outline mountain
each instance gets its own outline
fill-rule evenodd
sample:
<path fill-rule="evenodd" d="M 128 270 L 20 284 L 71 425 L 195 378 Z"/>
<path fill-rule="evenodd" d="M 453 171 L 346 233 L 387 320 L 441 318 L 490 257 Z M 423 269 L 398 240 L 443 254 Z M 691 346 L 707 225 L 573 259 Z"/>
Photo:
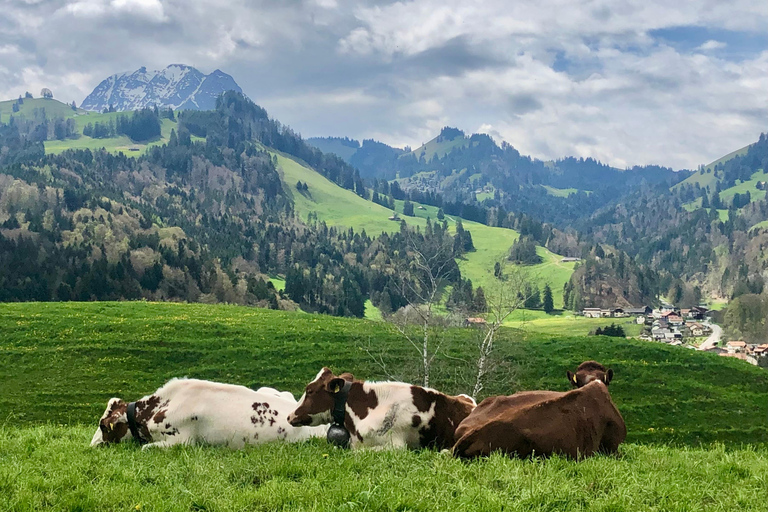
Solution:
<path fill-rule="evenodd" d="M 193 67 L 180 64 L 173 64 L 160 71 L 148 71 L 145 66 L 131 73 L 116 74 L 104 80 L 86 97 L 81 106 L 81 109 L 100 112 L 112 106 L 116 111 L 125 111 L 136 110 L 148 107 L 155 107 L 188 110 L 211 110 L 215 108 L 217 97 L 226 91 L 232 90 L 242 93 L 241 89 L 231 76 L 217 69 L 207 76 Z"/>

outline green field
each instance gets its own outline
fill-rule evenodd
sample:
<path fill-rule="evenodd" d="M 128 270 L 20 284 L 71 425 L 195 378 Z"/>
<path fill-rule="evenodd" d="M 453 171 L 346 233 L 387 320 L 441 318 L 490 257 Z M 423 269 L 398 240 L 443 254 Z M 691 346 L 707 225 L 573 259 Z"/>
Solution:
<path fill-rule="evenodd" d="M 273 152 L 277 157 L 287 189 L 293 197 L 295 210 L 303 220 L 312 212 L 320 219 L 329 225 L 352 227 L 357 230 L 365 230 L 367 234 L 375 236 L 383 232 L 394 232 L 400 229 L 400 222 L 388 220 L 393 211 L 360 197 L 352 191 L 341 188 L 318 173 L 279 153 Z M 462 274 L 472 280 L 474 285 L 488 287 L 492 284 L 494 263 L 505 259 L 511 246 L 519 236 L 516 231 L 504 228 L 490 227 L 479 223 L 463 220 L 463 227 L 471 232 L 476 250 L 466 254 L 459 264 Z M 544 263 L 524 268 L 542 288 L 547 281 L 552 288 L 555 307 L 562 307 L 562 290 L 573 271 L 574 263 L 560 263 L 562 257 L 538 246 L 537 251 Z M 402 215 L 403 201 L 397 200 L 394 208 L 409 225 L 425 228 L 428 216 L 434 223 L 437 219 L 438 207 L 414 203 L 414 218 Z M 308 194 L 301 194 L 294 188 L 298 180 L 308 184 Z M 445 215 L 451 229 L 455 226 L 455 219 L 449 215 Z"/>
<path fill-rule="evenodd" d="M 586 359 L 598 359 L 616 370 L 610 390 L 628 425 L 628 440 L 617 457 L 600 456 L 581 462 L 559 459 L 519 461 L 497 456 L 466 463 L 434 451 L 352 452 L 331 448 L 323 439 L 296 444 L 273 443 L 235 451 L 212 447 L 179 447 L 169 450 L 142 451 L 130 444 L 92 450 L 88 445 L 107 400 L 114 395 L 132 400 L 153 391 L 171 377 L 186 376 L 257 386 L 267 385 L 298 393 L 324 364 L 338 371 L 351 370 L 360 378 L 381 378 L 380 370 L 360 347 L 372 341 L 386 345 L 396 364 L 405 364 L 412 349 L 383 323 L 225 305 L 125 302 L 121 303 L 46 303 L 0 304 L 0 409 L 4 413 L 0 431 L 0 501 L 2 510 L 118 510 L 173 511 L 230 510 L 603 510 L 607 511 L 666 510 L 765 510 L 768 476 L 767 373 L 744 362 L 659 344 L 599 337 L 534 335 L 503 329 L 497 341 L 499 353 L 509 365 L 509 378 L 495 380 L 488 393 L 509 393 L 521 389 L 568 389 L 564 372 Z M 453 393 L 467 388 L 454 378 L 458 360 L 472 357 L 474 329 L 454 329 L 443 336 L 452 359 L 433 374 L 436 387 Z"/>
<path fill-rule="evenodd" d="M 579 336 L 585 336 L 598 327 L 605 327 L 613 323 L 623 327 L 627 336 L 637 337 L 641 334 L 643 326 L 636 323 L 634 317 L 628 318 L 589 318 L 575 315 L 571 312 L 564 311 L 549 315 L 542 311 L 521 309 L 514 312 L 505 322 L 505 326 L 544 334 L 564 336 L 574 335 Z"/>
<path fill-rule="evenodd" d="M 129 137 L 122 135 L 114 138 L 96 139 L 82 135 L 77 139 L 57 140 L 45 141 L 45 149 L 47 153 L 57 154 L 69 149 L 86 149 L 95 150 L 102 149 L 114 153 L 122 152 L 130 156 L 142 154 L 147 148 L 167 143 L 172 129 L 176 129 L 177 123 L 166 118 L 162 119 L 161 132 L 161 138 L 145 143 L 135 143 Z M 76 117 L 78 128 L 81 134 L 84 126 L 89 123 L 104 122 L 121 115 L 131 115 L 124 113 L 110 113 L 104 114 L 92 113 Z M 193 139 L 200 140 L 198 137 Z"/>
<path fill-rule="evenodd" d="M 579 190 L 575 188 L 571 188 L 561 189 L 546 185 L 542 185 L 543 188 L 546 189 L 548 194 L 553 196 L 560 197 L 567 197 L 578 192 Z"/>
<path fill-rule="evenodd" d="M 324 364 L 338 371 L 352 371 L 360 378 L 381 378 L 381 370 L 361 347 L 370 345 L 386 347 L 394 368 L 407 368 L 413 349 L 386 323 L 235 306 L 167 303 L 125 302 L 121 303 L 40 303 L 0 304 L 0 406 L 6 426 L 38 424 L 95 424 L 110 396 L 134 399 L 151 392 L 173 377 L 186 376 L 243 384 L 254 388 L 266 385 L 298 393 Z M 586 359 L 596 359 L 613 367 L 617 376 L 610 390 L 628 424 L 630 442 L 768 442 L 768 401 L 768 372 L 741 361 L 654 343 L 603 337 L 574 337 L 504 329 L 498 340 L 499 357 L 516 368 L 509 378 L 490 382 L 487 394 L 506 394 L 522 389 L 568 389 L 564 373 Z M 468 384 L 455 376 L 461 361 L 474 359 L 478 331 L 471 329 L 446 330 L 442 338 L 448 358 L 434 370 L 434 386 L 452 393 L 465 392 Z"/>
<path fill-rule="evenodd" d="M 79 108 L 75 111 L 68 105 L 55 99 L 33 98 L 35 99 L 25 99 L 18 112 L 13 113 L 13 105 L 17 100 L 0 101 L 0 122 L 8 123 L 10 116 L 34 119 L 35 110 L 39 110 L 44 109 L 47 119 L 76 117 L 87 112 Z"/>
<path fill-rule="evenodd" d="M 141 451 L 130 445 L 91 450 L 82 443 L 92 435 L 94 428 L 49 426 L 30 428 L 0 427 L 0 450 L 4 461 L 0 468 L 0 489 L 3 510 L 24 511 L 96 511 L 109 510 L 174 512 L 205 511 L 455 511 L 586 511 L 609 512 L 664 511 L 765 511 L 768 482 L 768 450 L 763 448 L 727 449 L 720 445 L 705 449 L 678 449 L 660 446 L 623 445 L 620 458 L 600 456 L 580 462 L 557 458 L 529 461 L 512 460 L 498 455 L 467 463 L 433 451 L 354 452 L 332 449 L 322 440 L 293 444 L 268 444 L 237 451 L 208 447 L 180 447 L 169 450 Z"/>
<path fill-rule="evenodd" d="M 452 140 L 445 140 L 441 142 L 437 141 L 438 137 L 435 138 L 425 143 L 412 151 L 413 152 L 402 155 L 413 155 L 418 159 L 423 155 L 424 158 L 428 163 L 436 154 L 438 158 L 442 158 L 456 148 L 467 147 L 470 143 L 469 138 L 465 137 L 457 137 Z"/>

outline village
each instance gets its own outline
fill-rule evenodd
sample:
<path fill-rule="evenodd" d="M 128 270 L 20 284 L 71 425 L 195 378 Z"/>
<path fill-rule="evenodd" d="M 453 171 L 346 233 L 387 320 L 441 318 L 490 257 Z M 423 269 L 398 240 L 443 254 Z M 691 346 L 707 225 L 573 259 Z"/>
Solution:
<path fill-rule="evenodd" d="M 648 341 L 660 342 L 675 346 L 681 346 L 715 353 L 721 356 L 737 358 L 754 365 L 768 367 L 768 343 L 760 344 L 751 344 L 741 340 L 731 340 L 721 345 L 722 328 L 712 322 L 710 310 L 703 306 L 695 306 L 691 308 L 680 308 L 664 303 L 660 308 L 654 309 L 649 306 L 630 308 L 615 307 L 611 309 L 591 307 L 583 309 L 581 313 L 586 318 L 634 318 L 636 323 L 644 326 L 640 339 Z"/>

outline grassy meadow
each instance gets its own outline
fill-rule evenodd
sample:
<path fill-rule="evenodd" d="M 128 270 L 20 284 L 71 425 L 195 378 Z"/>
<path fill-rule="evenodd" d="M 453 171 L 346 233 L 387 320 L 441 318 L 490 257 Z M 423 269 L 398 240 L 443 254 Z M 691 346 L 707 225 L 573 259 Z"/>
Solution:
<path fill-rule="evenodd" d="M 585 510 L 624 511 L 649 510 L 765 510 L 768 485 L 768 373 L 743 362 L 659 344 L 607 338 L 543 335 L 504 329 L 496 343 L 505 372 L 488 387 L 487 394 L 505 394 L 524 389 L 569 389 L 563 373 L 587 358 L 603 361 L 617 372 L 610 392 L 627 422 L 629 435 L 618 457 L 600 456 L 580 462 L 559 458 L 519 461 L 500 456 L 464 463 L 436 451 L 354 452 L 333 449 L 322 438 L 298 444 L 271 443 L 238 451 L 202 446 L 143 451 L 131 444 L 92 449 L 88 445 L 107 400 L 116 395 L 132 401 L 153 391 L 171 377 L 190 376 L 258 387 L 264 385 L 299 393 L 321 366 L 353 371 L 359 378 L 376 379 L 383 375 L 362 347 L 386 347 L 393 368 L 407 367 L 412 348 L 383 323 L 224 305 L 126 302 L 122 303 L 38 303 L 0 304 L 0 461 L 0 510 L 102 511 L 337 510 Z M 449 359 L 434 368 L 435 387 L 454 393 L 468 389 L 455 375 L 462 359 L 472 359 L 477 333 L 472 329 L 453 329 L 441 337 Z"/>
<path fill-rule="evenodd" d="M 370 235 L 376 236 L 382 232 L 394 232 L 400 230 L 400 222 L 388 220 L 393 212 L 382 206 L 362 198 L 353 192 L 342 188 L 293 159 L 273 151 L 277 157 L 285 185 L 293 198 L 295 211 L 305 220 L 310 213 L 316 214 L 318 219 L 334 226 L 352 227 L 357 230 L 364 230 Z M 463 220 L 463 227 L 471 232 L 476 250 L 466 254 L 458 263 L 463 276 L 470 278 L 475 286 L 489 287 L 494 279 L 493 272 L 494 264 L 505 259 L 512 245 L 519 237 L 519 232 L 510 229 L 491 227 L 475 222 Z M 537 253 L 544 259 L 541 264 L 522 267 L 541 288 L 548 282 L 552 288 L 555 307 L 562 307 L 562 290 L 565 283 L 570 279 L 575 263 L 561 263 L 562 256 L 553 253 L 542 247 L 537 247 Z M 394 208 L 409 225 L 425 228 L 428 216 L 434 223 L 437 219 L 438 207 L 414 203 L 414 217 L 409 217 L 402 215 L 404 201 L 397 200 Z M 308 193 L 304 194 L 298 192 L 294 186 L 299 180 L 308 185 Z M 455 219 L 449 215 L 445 215 L 451 229 L 455 228 Z"/>
<path fill-rule="evenodd" d="M 625 445 L 619 458 L 601 456 L 579 462 L 557 458 L 528 461 L 512 460 L 498 455 L 466 463 L 434 451 L 354 452 L 330 448 L 323 440 L 292 444 L 261 445 L 238 451 L 207 447 L 178 447 L 170 450 L 141 451 L 131 444 L 93 450 L 82 443 L 93 434 L 93 428 L 43 426 L 30 428 L 0 428 L 0 449 L 4 462 L 0 467 L 0 491 L 3 510 L 49 510 L 64 511 L 117 510 L 173 512 L 178 511 L 427 511 L 431 510 L 522 511 L 540 510 L 551 511 L 764 511 L 768 486 L 768 451 L 764 448 L 729 449 L 720 444 L 708 449 L 657 446 Z"/>

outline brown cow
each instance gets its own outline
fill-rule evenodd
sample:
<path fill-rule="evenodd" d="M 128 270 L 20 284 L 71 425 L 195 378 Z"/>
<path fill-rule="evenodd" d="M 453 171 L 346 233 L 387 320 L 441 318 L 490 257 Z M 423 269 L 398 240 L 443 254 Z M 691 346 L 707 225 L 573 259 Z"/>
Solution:
<path fill-rule="evenodd" d="M 311 425 L 315 426 L 331 422 L 336 395 L 349 383 L 348 393 L 344 407 L 344 425 L 351 435 L 351 448 L 389 448 L 406 447 L 410 448 L 433 447 L 440 449 L 450 449 L 456 441 L 455 430 L 477 404 L 467 395 L 450 396 L 431 389 L 399 382 L 368 382 L 356 380 L 349 372 L 336 377 L 329 368 L 323 368 L 313 381 L 309 383 L 295 410 L 287 419 L 292 426 Z"/>
<path fill-rule="evenodd" d="M 501 451 L 510 455 L 524 458 L 534 455 L 547 456 L 556 453 L 578 458 L 590 456 L 597 452 L 614 453 L 626 436 L 626 428 L 623 418 L 613 403 L 607 388 L 614 372 L 593 361 L 588 361 L 579 366 L 576 373 L 567 372 L 569 381 L 579 388 L 568 392 L 540 391 L 527 391 L 508 396 L 490 397 L 483 401 L 459 426 L 456 431 L 457 442 L 453 450 L 455 456 L 466 458 L 488 455 L 494 451 Z"/>

